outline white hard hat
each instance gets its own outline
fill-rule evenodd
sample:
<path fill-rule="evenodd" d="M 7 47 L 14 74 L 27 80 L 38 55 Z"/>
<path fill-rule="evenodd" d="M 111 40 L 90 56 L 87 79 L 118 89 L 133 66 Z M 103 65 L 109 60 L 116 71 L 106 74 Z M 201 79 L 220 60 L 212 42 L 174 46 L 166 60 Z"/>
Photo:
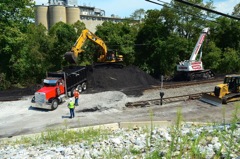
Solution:
<path fill-rule="evenodd" d="M 78 88 L 75 89 L 78 91 Z"/>
<path fill-rule="evenodd" d="M 70 98 L 70 102 L 74 101 L 72 100 L 74 99 Z"/>

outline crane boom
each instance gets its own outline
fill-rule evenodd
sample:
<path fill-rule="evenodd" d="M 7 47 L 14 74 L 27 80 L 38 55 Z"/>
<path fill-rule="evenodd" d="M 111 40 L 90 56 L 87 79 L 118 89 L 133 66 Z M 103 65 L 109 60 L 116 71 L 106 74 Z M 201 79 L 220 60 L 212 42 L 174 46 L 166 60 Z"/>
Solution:
<path fill-rule="evenodd" d="M 193 51 L 189 60 L 189 61 L 193 61 L 197 59 L 196 58 L 203 43 L 207 34 L 209 34 L 209 32 L 210 28 L 204 28 L 202 31 L 202 32 L 197 42 Z M 201 61 L 201 57 L 200 55 L 200 59 Z"/>
<path fill-rule="evenodd" d="M 185 60 L 180 62 L 179 63 L 177 66 L 178 78 L 184 79 L 193 80 L 197 78 L 210 78 L 214 77 L 214 73 L 210 70 L 205 70 L 203 66 L 202 59 L 202 51 L 201 53 L 200 50 L 207 35 L 208 34 L 210 33 L 210 27 L 209 29 L 208 27 L 203 29 L 194 48 L 190 58 L 189 60 Z M 199 52 L 200 52 L 200 55 L 198 59 L 197 60 L 197 56 Z"/>
<path fill-rule="evenodd" d="M 99 46 L 100 46 L 102 51 L 104 55 L 107 54 L 107 47 L 103 40 L 97 36 L 87 29 L 84 29 L 81 34 L 76 41 L 72 48 L 70 52 L 66 52 L 64 56 L 66 60 L 70 63 L 76 63 L 77 58 L 79 54 L 83 52 L 84 50 L 81 49 L 87 39 L 91 40 L 93 42 Z M 104 61 L 106 57 L 107 56 L 101 56 L 101 61 Z"/>

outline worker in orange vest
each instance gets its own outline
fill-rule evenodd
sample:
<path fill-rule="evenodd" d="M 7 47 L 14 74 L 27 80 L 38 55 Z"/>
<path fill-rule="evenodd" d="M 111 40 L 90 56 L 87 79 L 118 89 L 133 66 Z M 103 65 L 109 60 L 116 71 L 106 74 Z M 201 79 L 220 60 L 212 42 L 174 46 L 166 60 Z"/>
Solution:
<path fill-rule="evenodd" d="M 77 88 L 76 88 L 74 92 L 75 103 L 73 104 L 76 106 L 78 106 L 78 101 L 80 93 L 79 92 Z"/>

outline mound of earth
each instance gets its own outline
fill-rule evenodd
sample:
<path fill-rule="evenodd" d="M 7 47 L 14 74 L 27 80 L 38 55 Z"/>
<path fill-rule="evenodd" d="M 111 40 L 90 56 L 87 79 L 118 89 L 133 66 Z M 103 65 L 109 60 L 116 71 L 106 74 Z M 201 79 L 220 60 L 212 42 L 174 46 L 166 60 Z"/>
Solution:
<path fill-rule="evenodd" d="M 92 71 L 88 71 L 88 92 L 92 92 L 111 91 L 121 91 L 128 94 L 137 94 L 137 91 L 143 89 L 149 88 L 153 86 L 154 85 L 159 85 L 160 83 L 159 81 L 155 79 L 151 76 L 137 67 L 135 66 L 127 66 L 120 69 L 121 68 L 102 68 L 104 67 L 94 68 Z"/>
<path fill-rule="evenodd" d="M 87 77 L 88 79 L 88 84 L 87 82 L 88 88 L 86 92 L 87 93 L 94 93 L 106 91 L 120 91 L 128 95 L 142 95 L 142 91 L 145 89 L 149 88 L 154 85 L 158 85 L 159 81 L 155 79 L 151 76 L 146 73 L 135 66 L 127 66 L 123 68 L 102 68 L 104 67 L 95 68 L 91 71 L 88 71 Z M 13 88 L 8 90 L 0 91 L 0 101 L 8 101 L 21 99 L 23 96 L 32 95 L 36 92 L 35 91 L 39 89 L 41 87 L 38 85 L 37 85 L 25 88 Z"/>
<path fill-rule="evenodd" d="M 24 96 L 32 95 L 34 94 L 36 90 L 40 88 L 39 85 L 34 85 L 36 86 L 31 86 L 24 88 L 14 88 L 14 87 L 10 89 L 2 91 L 0 91 L 0 101 L 9 101 L 18 100 L 22 98 Z"/>

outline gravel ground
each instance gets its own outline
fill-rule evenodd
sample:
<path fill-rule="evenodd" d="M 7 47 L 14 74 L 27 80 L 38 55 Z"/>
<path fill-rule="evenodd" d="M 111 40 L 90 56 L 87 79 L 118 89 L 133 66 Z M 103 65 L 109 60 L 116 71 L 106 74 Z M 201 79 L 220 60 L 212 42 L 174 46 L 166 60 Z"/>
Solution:
<path fill-rule="evenodd" d="M 144 121 L 149 120 L 149 110 L 153 110 L 153 120 L 157 120 L 159 121 L 164 120 L 173 121 L 176 117 L 176 113 L 180 107 L 186 121 L 220 122 L 224 120 L 230 122 L 232 118 L 232 114 L 236 110 L 235 103 L 229 103 L 228 105 L 221 107 L 215 107 L 197 100 L 192 101 L 188 101 L 166 104 L 162 106 L 157 105 L 155 106 L 144 108 L 126 108 L 125 105 L 128 102 L 159 98 L 159 90 L 153 89 L 155 90 L 147 90 L 142 92 L 143 96 L 129 96 L 119 91 L 112 91 L 90 94 L 81 94 L 79 101 L 79 106 L 75 108 L 76 116 L 74 119 L 69 119 L 69 111 L 67 107 L 67 102 L 60 104 L 57 110 L 51 111 L 31 108 L 31 100 L 32 96 L 25 96 L 22 100 L 14 101 L 0 102 L 0 138 L 38 132 L 46 130 L 46 128 L 59 127 L 63 126 L 65 121 L 67 121 L 70 127 L 78 127 L 108 123 L 122 122 L 127 121 Z M 179 95 L 209 91 L 213 89 L 213 87 L 210 83 L 197 86 L 189 86 L 180 88 L 161 90 L 165 92 L 165 97 Z"/>
<path fill-rule="evenodd" d="M 230 123 L 233 118 L 233 113 L 235 113 L 238 102 L 230 103 L 220 107 L 213 106 L 202 102 L 198 100 L 191 100 L 173 103 L 141 108 L 128 108 L 124 105 L 129 102 L 161 98 L 159 97 L 160 89 L 146 89 L 153 85 L 160 83 L 135 67 L 126 67 L 122 71 L 111 69 L 107 71 L 95 71 L 90 78 L 89 82 L 90 87 L 88 91 L 80 95 L 79 106 L 74 109 L 76 114 L 74 119 L 69 119 L 69 111 L 67 107 L 67 101 L 61 104 L 56 110 L 52 111 L 37 109 L 31 107 L 31 100 L 32 96 L 30 92 L 34 92 L 31 88 L 27 95 L 18 100 L 24 93 L 19 92 L 17 99 L 10 101 L 0 101 L 0 138 L 4 138 L 26 134 L 30 134 L 45 131 L 50 128 L 65 128 L 67 123 L 68 128 L 73 128 L 111 123 L 134 121 L 147 121 L 151 120 L 158 121 L 176 121 L 177 113 L 180 109 L 184 120 L 183 121 Z M 59 158 L 74 158 L 73 151 L 79 144 L 65 147 L 61 145 L 56 146 L 46 145 L 40 145 L 37 149 L 33 148 L 27 148 L 23 146 L 15 147 L 7 146 L 0 149 L 0 157 L 5 154 L 5 158 L 10 158 L 7 152 L 11 152 L 10 155 L 13 158 L 37 158 L 35 154 L 41 155 L 37 151 L 43 153 L 42 158 L 51 158 L 51 155 L 60 155 Z M 213 83 L 169 89 L 160 90 L 165 93 L 164 97 L 168 97 L 175 96 L 212 91 L 217 83 Z M 79 151 L 83 151 L 87 158 L 91 158 L 91 154 L 95 154 L 95 150 L 91 151 L 88 149 L 80 149 Z M 1 97 L 11 95 L 11 90 L 8 93 L 0 92 Z M 118 143 L 122 143 L 122 138 L 112 139 Z M 233 158 L 240 154 L 233 152 Z M 44 147 L 52 146 L 50 150 Z M 124 134 L 126 130 L 119 130 Z M 212 154 L 212 149 L 210 148 L 210 157 Z M 140 138 L 142 142 L 146 138 Z M 123 158 L 131 158 L 131 156 L 127 156 Z M 149 116 L 152 111 L 152 117 Z M 67 154 L 64 157 L 62 153 Z M 239 141 L 238 137 L 235 141 Z M 140 145 L 145 144 L 140 142 Z M 80 144 L 80 147 L 85 145 Z M 108 148 L 103 146 L 103 149 Z M 136 132 L 140 134 L 143 132 Z M 213 145 L 218 143 L 211 143 Z M 238 111 L 238 116 L 240 116 Z"/>
<path fill-rule="evenodd" d="M 79 106 L 75 108 L 76 116 L 74 119 L 69 119 L 69 111 L 67 107 L 67 102 L 62 104 L 54 111 L 49 111 L 31 108 L 31 96 L 25 96 L 20 100 L 14 101 L 0 102 L 0 137 L 2 138 L 15 136 L 19 135 L 35 133 L 44 131 L 49 128 L 64 128 L 66 123 L 69 128 L 73 128 L 86 126 L 120 122 L 129 121 L 150 121 L 150 110 L 153 114 L 152 120 L 159 121 L 164 120 L 171 121 L 175 121 L 177 112 L 181 109 L 183 121 L 212 122 L 222 123 L 224 121 L 230 123 L 236 110 L 236 106 L 237 102 L 227 104 L 226 106 L 218 107 L 209 105 L 198 100 L 193 100 L 154 106 L 143 108 L 126 108 L 125 104 L 129 102 L 159 98 L 159 89 L 149 89 L 139 93 L 140 95 L 127 95 L 120 91 L 110 91 L 88 94 L 81 94 L 79 102 Z M 84 156 L 89 159 L 107 153 L 102 150 L 110 150 L 113 146 L 117 151 L 126 147 L 133 147 L 143 152 L 140 157 L 141 158 L 148 154 L 143 150 L 146 148 L 146 134 L 140 130 L 134 131 L 119 129 L 120 133 L 129 136 L 127 139 L 120 136 L 110 136 L 109 140 L 96 142 L 94 145 L 88 145 L 85 143 L 78 143 L 65 146 L 61 144 L 53 145 L 26 146 L 22 145 L 13 146 L 7 145 L 0 147 L 0 158 L 53 158 L 57 156 L 59 158 L 82 158 Z M 165 97 L 210 91 L 212 91 L 217 82 L 212 84 L 208 84 L 189 86 L 178 88 L 162 90 L 161 91 L 165 92 Z M 219 149 L 219 141 L 214 138 L 213 142 L 201 147 L 202 153 L 206 153 L 209 159 L 214 156 L 217 145 Z M 164 141 L 166 141 L 165 148 L 169 142 L 169 133 L 156 128 L 154 131 L 154 139 Z M 232 151 L 230 158 L 238 158 L 240 149 L 238 145 L 237 150 Z M 165 154 L 167 150 L 163 147 L 158 155 L 160 157 Z M 239 142 L 239 127 L 235 136 L 234 141 Z M 123 158 L 129 159 L 133 157 L 127 153 Z M 157 146 L 152 145 L 151 153 L 154 149 Z M 221 154 L 224 159 L 225 152 Z M 180 152 L 176 149 L 176 155 Z M 185 131 L 189 131 L 188 127 Z M 166 135 L 161 135 L 163 133 Z"/>

